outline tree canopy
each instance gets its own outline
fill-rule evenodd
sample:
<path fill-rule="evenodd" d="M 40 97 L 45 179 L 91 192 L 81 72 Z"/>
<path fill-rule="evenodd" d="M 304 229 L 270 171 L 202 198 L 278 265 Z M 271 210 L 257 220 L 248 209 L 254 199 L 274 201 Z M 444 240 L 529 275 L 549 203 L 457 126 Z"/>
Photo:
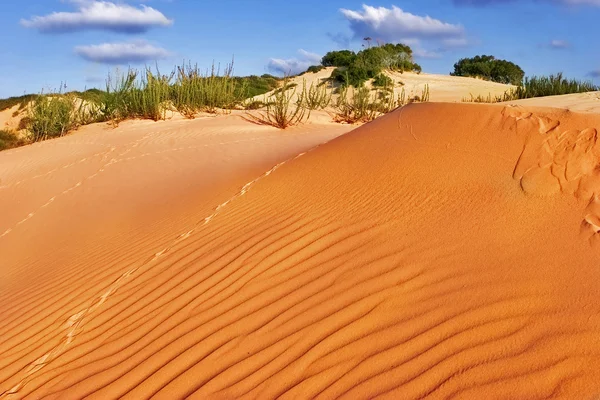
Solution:
<path fill-rule="evenodd" d="M 400 71 L 412 71 L 421 72 L 421 67 L 413 61 L 412 50 L 409 46 L 402 44 L 383 44 L 383 45 L 366 48 L 356 53 L 350 50 L 332 51 L 327 53 L 322 59 L 322 65 L 338 67 L 332 74 L 333 79 L 348 85 L 359 86 L 366 81 L 373 78 L 379 74 L 385 69 Z"/>
<path fill-rule="evenodd" d="M 497 59 L 493 56 L 487 55 L 479 55 L 472 58 L 463 58 L 454 64 L 454 71 L 450 74 L 455 76 L 478 77 L 500 83 L 517 85 L 521 84 L 525 74 L 523 70 L 517 65 L 509 61 Z"/>

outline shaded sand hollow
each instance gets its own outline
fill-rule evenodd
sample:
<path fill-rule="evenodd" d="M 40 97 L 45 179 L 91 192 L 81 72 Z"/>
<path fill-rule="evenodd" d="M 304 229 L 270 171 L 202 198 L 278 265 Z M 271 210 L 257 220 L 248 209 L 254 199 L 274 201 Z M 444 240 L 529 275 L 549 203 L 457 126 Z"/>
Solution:
<path fill-rule="evenodd" d="M 407 106 L 307 152 L 312 146 L 343 133 L 343 127 L 313 125 L 284 133 L 243 123 L 232 117 L 218 129 L 219 120 L 125 125 L 112 133 L 92 131 L 0 154 L 2 227 L 0 298 L 0 398 L 183 398 L 371 398 L 378 395 L 394 399 L 597 399 L 600 394 L 600 171 L 599 116 L 554 109 L 499 105 L 420 104 Z"/>

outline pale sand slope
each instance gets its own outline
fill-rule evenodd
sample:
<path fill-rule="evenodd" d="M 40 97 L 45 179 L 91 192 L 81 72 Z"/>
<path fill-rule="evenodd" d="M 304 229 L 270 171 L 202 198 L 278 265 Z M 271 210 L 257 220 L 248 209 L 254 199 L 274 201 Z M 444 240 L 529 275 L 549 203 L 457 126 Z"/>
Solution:
<path fill-rule="evenodd" d="M 387 71 L 383 72 L 395 82 L 394 92 L 396 97 L 404 90 L 407 97 L 421 96 L 424 88 L 428 84 L 430 91 L 430 101 L 439 102 L 462 102 L 465 98 L 469 100 L 472 96 L 482 96 L 486 99 L 489 94 L 493 97 L 503 94 L 514 86 L 474 78 L 424 73 L 419 74 L 410 72 L 403 73 Z M 298 97 L 302 92 L 303 85 L 306 84 L 307 90 L 312 85 L 316 86 L 331 76 L 335 67 L 328 67 L 316 73 L 308 73 L 290 78 L 289 84 L 296 84 L 295 92 L 290 91 L 292 102 L 297 101 Z M 274 94 L 275 90 L 263 95 L 254 96 L 253 100 L 262 101 Z M 368 88 L 372 86 L 367 84 Z M 334 99 L 338 96 L 334 95 Z"/>
<path fill-rule="evenodd" d="M 540 399 L 544 398 L 593 399 L 600 395 L 600 178 L 599 115 L 497 105 L 417 104 L 400 109 L 263 174 L 253 171 L 255 182 L 240 192 L 241 182 L 227 204 L 208 192 L 219 192 L 204 182 L 248 152 L 247 145 L 143 157 L 169 143 L 169 133 L 155 134 L 153 129 L 122 131 L 118 153 L 109 146 L 89 149 L 91 162 L 81 162 L 59 175 L 32 178 L 45 171 L 31 162 L 50 163 L 50 155 L 71 152 L 57 140 L 24 150 L 23 158 L 9 151 L 17 170 L 7 182 L 12 205 L 30 195 L 41 200 L 75 185 L 0 241 L 0 254 L 7 254 L 0 289 L 0 392 L 16 386 L 14 398 L 177 398 L 370 398 L 380 394 L 392 399 Z M 192 138 L 200 133 L 220 141 L 222 136 L 182 128 L 177 137 Z M 101 175 L 78 182 L 111 161 L 138 156 L 129 161 L 111 163 Z M 221 193 L 229 191 L 240 171 L 215 179 L 229 182 Z M 134 207 L 139 212 L 126 221 L 124 207 Z M 64 139 L 85 143 L 88 134 Z M 215 204 L 226 204 L 214 214 Z"/>
<path fill-rule="evenodd" d="M 241 188 L 274 165 L 350 130 L 347 126 L 310 124 L 284 131 L 248 123 L 236 115 L 198 120 L 157 122 L 141 121 L 124 122 L 115 130 L 102 125 L 88 126 L 70 136 L 0 153 L 0 320 L 4 322 L 0 327 L 0 398 L 19 398 L 35 389 L 36 384 L 30 381 L 59 365 L 68 350 L 78 352 L 85 348 L 74 346 L 82 329 L 90 318 L 99 316 L 109 308 L 92 310 L 112 297 L 121 281 L 120 277 L 142 265 L 183 233 L 193 230 L 196 225 L 215 212 L 215 208 L 240 192 Z M 10 397 L 6 391 L 16 389 L 16 394 Z"/>
<path fill-rule="evenodd" d="M 586 92 L 588 93 L 569 94 L 567 95 L 551 96 L 519 100 L 507 102 L 506 103 L 524 106 L 531 106 L 554 107 L 568 110 L 576 112 L 595 113 L 600 113 L 600 92 Z"/>

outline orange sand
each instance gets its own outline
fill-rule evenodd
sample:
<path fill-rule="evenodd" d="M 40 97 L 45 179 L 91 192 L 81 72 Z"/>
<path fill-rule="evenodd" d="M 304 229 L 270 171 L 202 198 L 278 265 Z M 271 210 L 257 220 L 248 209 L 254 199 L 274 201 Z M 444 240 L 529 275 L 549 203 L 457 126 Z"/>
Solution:
<path fill-rule="evenodd" d="M 392 399 L 596 399 L 600 394 L 600 144 L 597 139 L 600 116 L 553 109 L 454 104 L 417 104 L 400 109 L 306 153 L 309 148 L 349 130 L 343 126 L 311 125 L 285 132 L 249 124 L 234 116 L 212 120 L 125 124 L 113 132 L 94 127 L 75 135 L 0 154 L 0 255 L 0 398 L 184 398 L 371 398 L 379 394 Z"/>

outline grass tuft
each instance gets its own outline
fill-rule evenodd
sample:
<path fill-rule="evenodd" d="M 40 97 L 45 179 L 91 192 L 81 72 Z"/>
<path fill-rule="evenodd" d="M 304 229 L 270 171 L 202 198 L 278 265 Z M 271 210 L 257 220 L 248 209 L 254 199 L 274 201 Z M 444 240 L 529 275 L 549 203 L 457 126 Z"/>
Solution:
<path fill-rule="evenodd" d="M 283 84 L 282 89 L 287 88 L 284 90 L 275 91 L 271 96 L 272 100 L 266 103 L 266 111 L 257 115 L 246 113 L 246 119 L 252 122 L 260 124 L 273 126 L 281 129 L 285 129 L 291 126 L 297 125 L 303 121 L 306 115 L 306 109 L 303 105 L 305 101 L 303 92 L 300 94 L 295 105 L 292 103 L 292 99 L 296 92 L 296 84 L 289 85 L 289 77 L 285 77 Z"/>

